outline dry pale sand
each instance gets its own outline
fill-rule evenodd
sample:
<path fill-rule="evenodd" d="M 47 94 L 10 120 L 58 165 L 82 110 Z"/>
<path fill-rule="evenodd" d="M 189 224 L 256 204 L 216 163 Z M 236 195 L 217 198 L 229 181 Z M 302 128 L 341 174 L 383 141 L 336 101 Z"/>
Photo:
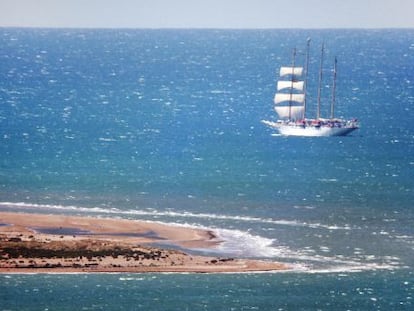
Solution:
<path fill-rule="evenodd" d="M 195 248 L 210 248 L 216 246 L 220 243 L 212 231 L 134 220 L 97 218 L 60 215 L 48 215 L 0 212 L 0 273 L 49 272 L 190 272 L 208 273 L 231 272 L 274 271 L 290 269 L 286 265 L 275 262 L 268 261 L 211 257 L 191 255 L 182 251 L 151 246 L 151 243 L 161 243 L 165 245 L 173 245 L 188 249 Z"/>

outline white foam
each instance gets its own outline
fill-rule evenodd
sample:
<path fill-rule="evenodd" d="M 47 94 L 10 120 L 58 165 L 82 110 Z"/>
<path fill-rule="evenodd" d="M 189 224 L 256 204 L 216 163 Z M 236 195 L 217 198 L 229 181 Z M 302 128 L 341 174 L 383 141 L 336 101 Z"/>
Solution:
<path fill-rule="evenodd" d="M 342 226 L 336 225 L 329 225 L 318 223 L 310 223 L 293 220 L 284 220 L 268 218 L 262 218 L 249 216 L 227 215 L 203 213 L 196 213 L 185 211 L 178 212 L 173 210 L 159 211 L 151 209 L 145 210 L 122 210 L 115 208 L 85 207 L 57 205 L 36 204 L 20 202 L 16 203 L 12 202 L 0 202 L 0 206 L 10 206 L 18 208 L 34 208 L 58 210 L 64 210 L 88 213 L 115 214 L 125 215 L 148 216 L 164 216 L 176 218 L 214 219 L 221 220 L 229 220 L 247 222 L 263 223 L 268 224 L 288 226 L 313 228 L 314 229 L 343 230 L 349 230 L 358 229 L 347 225 Z"/>
<path fill-rule="evenodd" d="M 215 233 L 224 241 L 219 248 L 221 254 L 259 258 L 270 258 L 287 261 L 291 265 L 293 270 L 309 273 L 338 273 L 357 272 L 377 270 L 393 270 L 401 268 L 398 257 L 390 256 L 377 257 L 375 256 L 348 257 L 340 255 L 326 256 L 318 255 L 314 253 L 310 254 L 304 251 L 298 250 L 294 250 L 286 246 L 277 245 L 277 240 L 254 235 L 250 233 L 237 230 L 219 229 L 214 229 Z"/>
<path fill-rule="evenodd" d="M 248 232 L 244 232 L 239 230 L 219 229 L 214 229 L 214 231 L 218 236 L 219 239 L 223 241 L 219 247 L 220 252 L 231 255 L 243 256 L 248 257 L 259 257 L 270 258 L 279 257 L 289 249 L 282 247 L 273 247 L 275 240 L 255 235 L 253 235 Z"/>
<path fill-rule="evenodd" d="M 300 250 L 296 250 L 284 245 L 278 245 L 277 240 L 253 234 L 251 232 L 232 229 L 215 228 L 202 226 L 196 223 L 170 223 L 169 221 L 168 225 L 211 230 L 217 235 L 219 241 L 222 241 L 217 248 L 218 252 L 226 256 L 232 256 L 258 258 L 265 258 L 285 261 L 293 266 L 293 270 L 308 273 L 337 273 L 358 272 L 370 270 L 391 270 L 401 268 L 398 257 L 386 256 L 388 257 L 379 257 L 367 255 L 362 255 L 362 252 L 354 252 L 354 257 L 346 257 L 342 255 L 323 256 L 317 254 L 316 250 L 306 249 Z M 72 206 L 50 205 L 22 203 L 0 202 L 0 206 L 6 206 L 18 208 L 35 208 L 51 210 L 61 210 L 77 212 L 121 215 L 169 216 L 175 218 L 181 217 L 188 218 L 232 219 L 230 220 L 261 222 L 283 225 L 294 226 L 304 226 L 304 224 L 296 222 L 280 220 L 264 219 L 254 217 L 240 216 L 233 216 L 210 214 L 184 212 L 180 213 L 173 211 L 167 211 L 161 212 L 154 210 L 135 210 L 123 211 L 115 208 L 107 209 L 97 207 L 93 208 L 88 208 Z M 326 247 L 322 247 L 319 251 L 327 253 L 330 249 Z M 318 224 L 306 225 L 310 228 L 319 228 Z M 329 225 L 322 227 L 332 230 Z"/>
<path fill-rule="evenodd" d="M 149 278 L 141 277 L 120 277 L 119 280 L 122 281 L 141 281 L 146 280 Z"/>
<path fill-rule="evenodd" d="M 373 263 L 367 264 L 361 264 L 363 263 L 356 264 L 351 262 L 347 264 L 341 265 L 336 265 L 324 267 L 323 268 L 307 267 L 299 272 L 304 272 L 312 274 L 317 274 L 338 273 L 355 273 L 367 271 L 386 270 L 390 271 L 399 268 L 393 265 Z"/>

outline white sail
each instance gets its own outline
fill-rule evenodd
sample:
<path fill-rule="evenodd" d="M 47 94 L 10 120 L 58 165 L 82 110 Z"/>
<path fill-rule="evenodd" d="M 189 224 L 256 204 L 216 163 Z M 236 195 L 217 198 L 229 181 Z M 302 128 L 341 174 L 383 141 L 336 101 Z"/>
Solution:
<path fill-rule="evenodd" d="M 302 119 L 303 117 L 304 107 L 302 106 L 275 106 L 274 108 L 280 118 L 285 119 L 289 119 L 293 120 L 298 119 Z"/>
<path fill-rule="evenodd" d="M 293 89 L 299 91 L 303 91 L 304 89 L 304 81 L 296 81 L 298 82 L 290 81 L 278 81 L 277 86 L 277 90 L 279 91 L 285 89 Z"/>
<path fill-rule="evenodd" d="M 305 95 L 303 94 L 294 94 L 276 93 L 274 99 L 274 103 L 277 105 L 283 102 L 294 102 L 298 103 L 303 104 L 305 99 Z"/>
<path fill-rule="evenodd" d="M 281 67 L 280 70 L 280 77 L 282 77 L 288 75 L 292 75 L 297 77 L 302 76 L 303 72 L 303 67 Z"/>

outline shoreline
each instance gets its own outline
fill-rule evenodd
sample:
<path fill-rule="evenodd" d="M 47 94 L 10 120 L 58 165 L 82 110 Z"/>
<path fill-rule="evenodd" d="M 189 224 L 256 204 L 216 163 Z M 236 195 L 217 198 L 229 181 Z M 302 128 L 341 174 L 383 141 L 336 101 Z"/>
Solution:
<path fill-rule="evenodd" d="M 199 249 L 211 249 L 220 244 L 217 236 L 212 231 L 137 220 L 113 219 L 72 216 L 6 212 L 0 212 L 0 273 L 145 273 L 149 272 L 186 273 L 216 273 L 257 272 L 289 270 L 289 266 L 278 262 L 250 259 L 228 258 L 194 255 L 190 254 L 192 248 Z M 151 244 L 161 244 L 171 245 L 171 247 L 156 247 Z M 176 250 L 174 246 L 185 251 Z"/>

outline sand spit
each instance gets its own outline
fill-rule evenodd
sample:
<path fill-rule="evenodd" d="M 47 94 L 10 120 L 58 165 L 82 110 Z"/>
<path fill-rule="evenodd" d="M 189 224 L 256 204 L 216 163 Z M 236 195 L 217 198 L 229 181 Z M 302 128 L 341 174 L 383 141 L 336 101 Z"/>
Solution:
<path fill-rule="evenodd" d="M 191 248 L 211 248 L 220 243 L 212 231 L 134 220 L 110 219 L 57 215 L 49 215 L 0 212 L 0 273 L 85 272 L 134 272 L 138 273 L 149 272 L 183 272 L 206 273 L 272 271 L 290 269 L 285 265 L 277 262 L 191 255 Z M 150 246 L 154 243 L 166 245 L 172 245 L 187 249 L 190 252 Z"/>

